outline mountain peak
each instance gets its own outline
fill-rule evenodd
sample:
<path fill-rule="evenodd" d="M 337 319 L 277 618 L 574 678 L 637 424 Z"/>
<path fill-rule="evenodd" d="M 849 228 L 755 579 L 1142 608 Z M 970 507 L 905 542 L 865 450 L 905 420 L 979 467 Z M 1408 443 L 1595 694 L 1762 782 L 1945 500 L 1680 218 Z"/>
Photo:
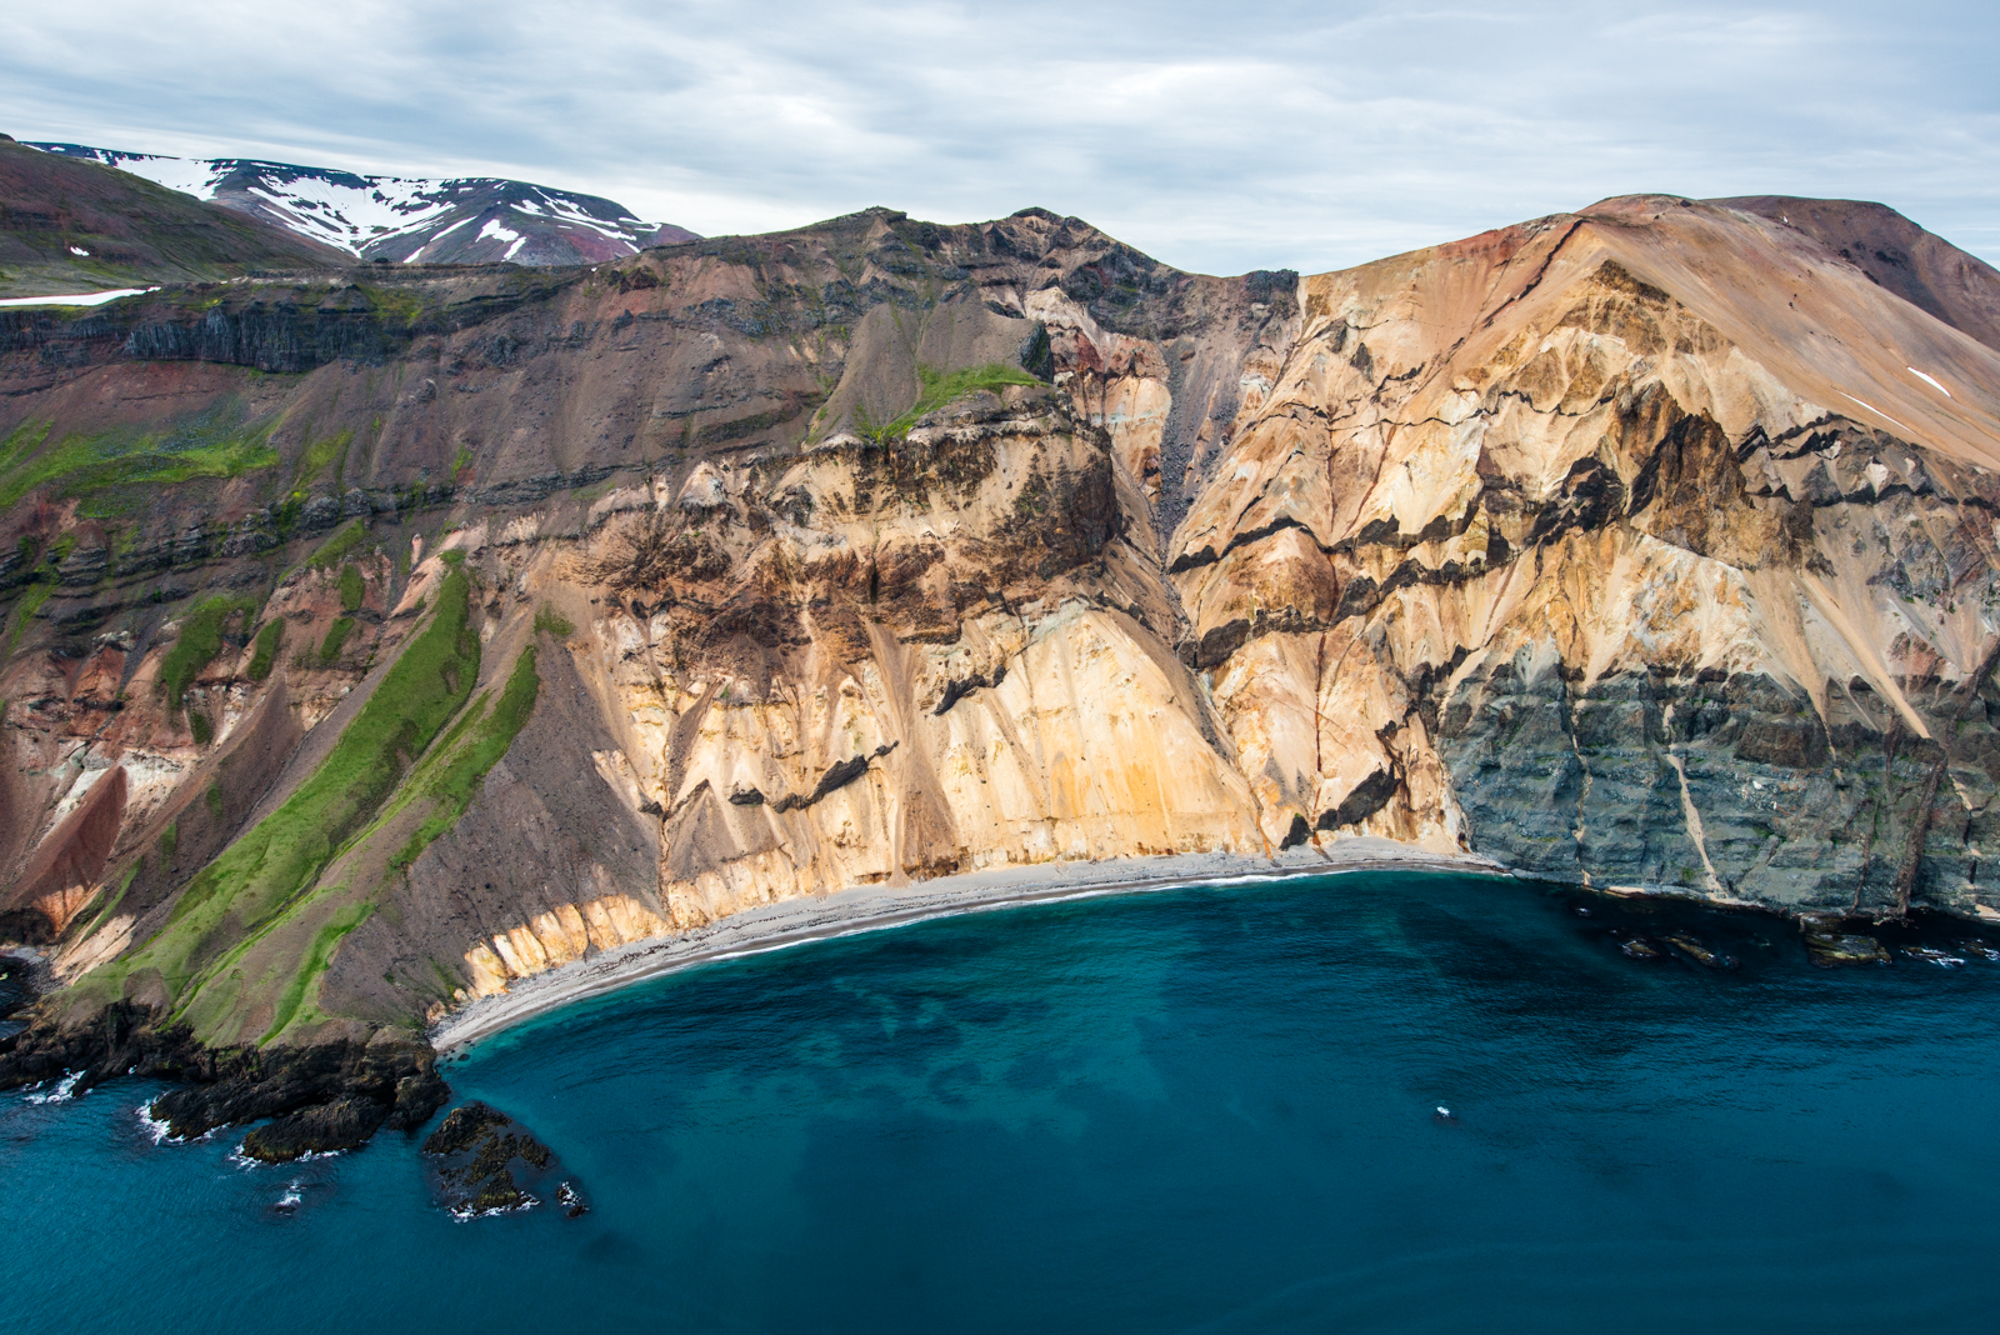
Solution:
<path fill-rule="evenodd" d="M 529 265 L 597 263 L 627 256 L 647 247 L 695 239 L 695 234 L 675 225 L 643 221 L 613 200 L 502 178 L 421 178 L 358 174 L 342 170 L 244 158 L 188 159 L 37 140 L 26 145 L 54 155 L 95 161 L 255 217 L 363 259 L 389 258 L 400 262 L 463 263 L 510 262 Z"/>

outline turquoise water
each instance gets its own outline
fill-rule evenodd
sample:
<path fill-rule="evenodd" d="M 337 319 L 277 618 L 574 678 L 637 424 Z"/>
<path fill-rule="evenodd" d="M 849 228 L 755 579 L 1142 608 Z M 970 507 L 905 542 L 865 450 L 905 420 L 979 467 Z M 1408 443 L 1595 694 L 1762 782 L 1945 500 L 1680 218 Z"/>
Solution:
<path fill-rule="evenodd" d="M 11 1330 L 247 1331 L 1681 1331 L 1992 1330 L 1999 1321 L 1989 1275 L 2000 1226 L 1999 963 L 1815 971 L 1781 922 L 1669 907 L 1644 923 L 1687 922 L 1744 962 L 1731 974 L 1623 958 L 1604 929 L 1622 910 L 1511 882 L 1400 874 L 1136 895 L 960 917 L 706 967 L 582 1005 L 491 1041 L 449 1071 L 456 1091 L 513 1112 L 561 1154 L 595 1208 L 575 1221 L 550 1210 L 458 1223 L 431 1204 L 419 1157 L 402 1137 L 300 1166 L 243 1168 L 229 1158 L 240 1130 L 198 1144 L 154 1146 L 134 1112 L 150 1089 L 124 1081 L 61 1104 L 0 1095 L 0 1317 Z"/>

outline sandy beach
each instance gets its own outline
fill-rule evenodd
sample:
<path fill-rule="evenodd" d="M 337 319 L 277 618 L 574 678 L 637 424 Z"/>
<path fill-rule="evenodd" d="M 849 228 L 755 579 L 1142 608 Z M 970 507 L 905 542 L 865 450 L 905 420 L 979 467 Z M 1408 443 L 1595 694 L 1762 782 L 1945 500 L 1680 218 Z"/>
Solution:
<path fill-rule="evenodd" d="M 514 982 L 506 992 L 476 1000 L 432 1026 L 428 1037 L 440 1054 L 462 1048 L 551 1010 L 650 978 L 704 964 L 862 932 L 885 930 L 943 916 L 1103 895 L 1167 890 L 1188 885 L 1240 884 L 1284 878 L 1386 870 L 1508 875 L 1506 867 L 1475 855 L 1443 856 L 1384 839 L 1360 838 L 1339 841 L 1323 851 L 1306 846 L 1266 858 L 1220 853 L 1013 866 L 940 878 L 905 887 L 873 886 L 759 907 L 679 935 L 629 944 Z"/>

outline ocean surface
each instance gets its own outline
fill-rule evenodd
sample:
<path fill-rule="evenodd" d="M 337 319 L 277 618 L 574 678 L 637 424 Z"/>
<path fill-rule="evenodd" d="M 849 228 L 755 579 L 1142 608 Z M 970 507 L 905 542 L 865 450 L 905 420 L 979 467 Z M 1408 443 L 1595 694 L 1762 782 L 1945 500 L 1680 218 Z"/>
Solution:
<path fill-rule="evenodd" d="M 45 1090 L 0 1096 L 0 1327 L 20 1332 L 688 1331 L 692 1332 L 1841 1331 L 2000 1329 L 2000 963 L 1816 970 L 1782 920 L 1674 906 L 1638 910 L 1519 882 L 1421 874 L 1353 874 L 1319 881 L 1172 890 L 969 915 L 706 966 L 581 1004 L 489 1041 L 447 1070 L 456 1092 L 511 1112 L 554 1148 L 593 1206 L 577 1220 L 550 1208 L 460 1222 L 435 1205 L 415 1141 L 387 1134 L 362 1151 L 279 1168 L 234 1161 L 240 1127 L 195 1144 L 156 1144 L 135 1111 L 157 1087 L 122 1080 L 62 1102 Z M 1735 971 L 1623 956 L 1612 928 L 1688 929 L 1741 962 Z"/>

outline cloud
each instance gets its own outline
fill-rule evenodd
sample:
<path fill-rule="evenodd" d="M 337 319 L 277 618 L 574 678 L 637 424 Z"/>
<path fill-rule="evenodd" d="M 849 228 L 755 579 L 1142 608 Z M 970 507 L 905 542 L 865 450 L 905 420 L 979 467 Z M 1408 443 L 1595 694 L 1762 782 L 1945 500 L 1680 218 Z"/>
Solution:
<path fill-rule="evenodd" d="M 1010 5 L 587 2 L 277 5 L 226 0 L 103 0 L 16 17 L 0 59 L 0 125 L 16 135 L 192 155 L 262 156 L 377 172 L 508 175 L 608 195 L 649 216 L 712 233 L 783 228 L 879 202 L 949 222 L 991 217 L 1032 203 L 1080 215 L 1169 262 L 1206 271 L 1337 267 L 1626 192 L 1819 194 L 1883 199 L 1967 248 L 2000 260 L 2000 94 L 1989 74 L 2000 36 L 1990 5 L 1939 2 L 1701 5 L 1524 0 L 1508 5 L 1088 3 L 1018 0 Z"/>

